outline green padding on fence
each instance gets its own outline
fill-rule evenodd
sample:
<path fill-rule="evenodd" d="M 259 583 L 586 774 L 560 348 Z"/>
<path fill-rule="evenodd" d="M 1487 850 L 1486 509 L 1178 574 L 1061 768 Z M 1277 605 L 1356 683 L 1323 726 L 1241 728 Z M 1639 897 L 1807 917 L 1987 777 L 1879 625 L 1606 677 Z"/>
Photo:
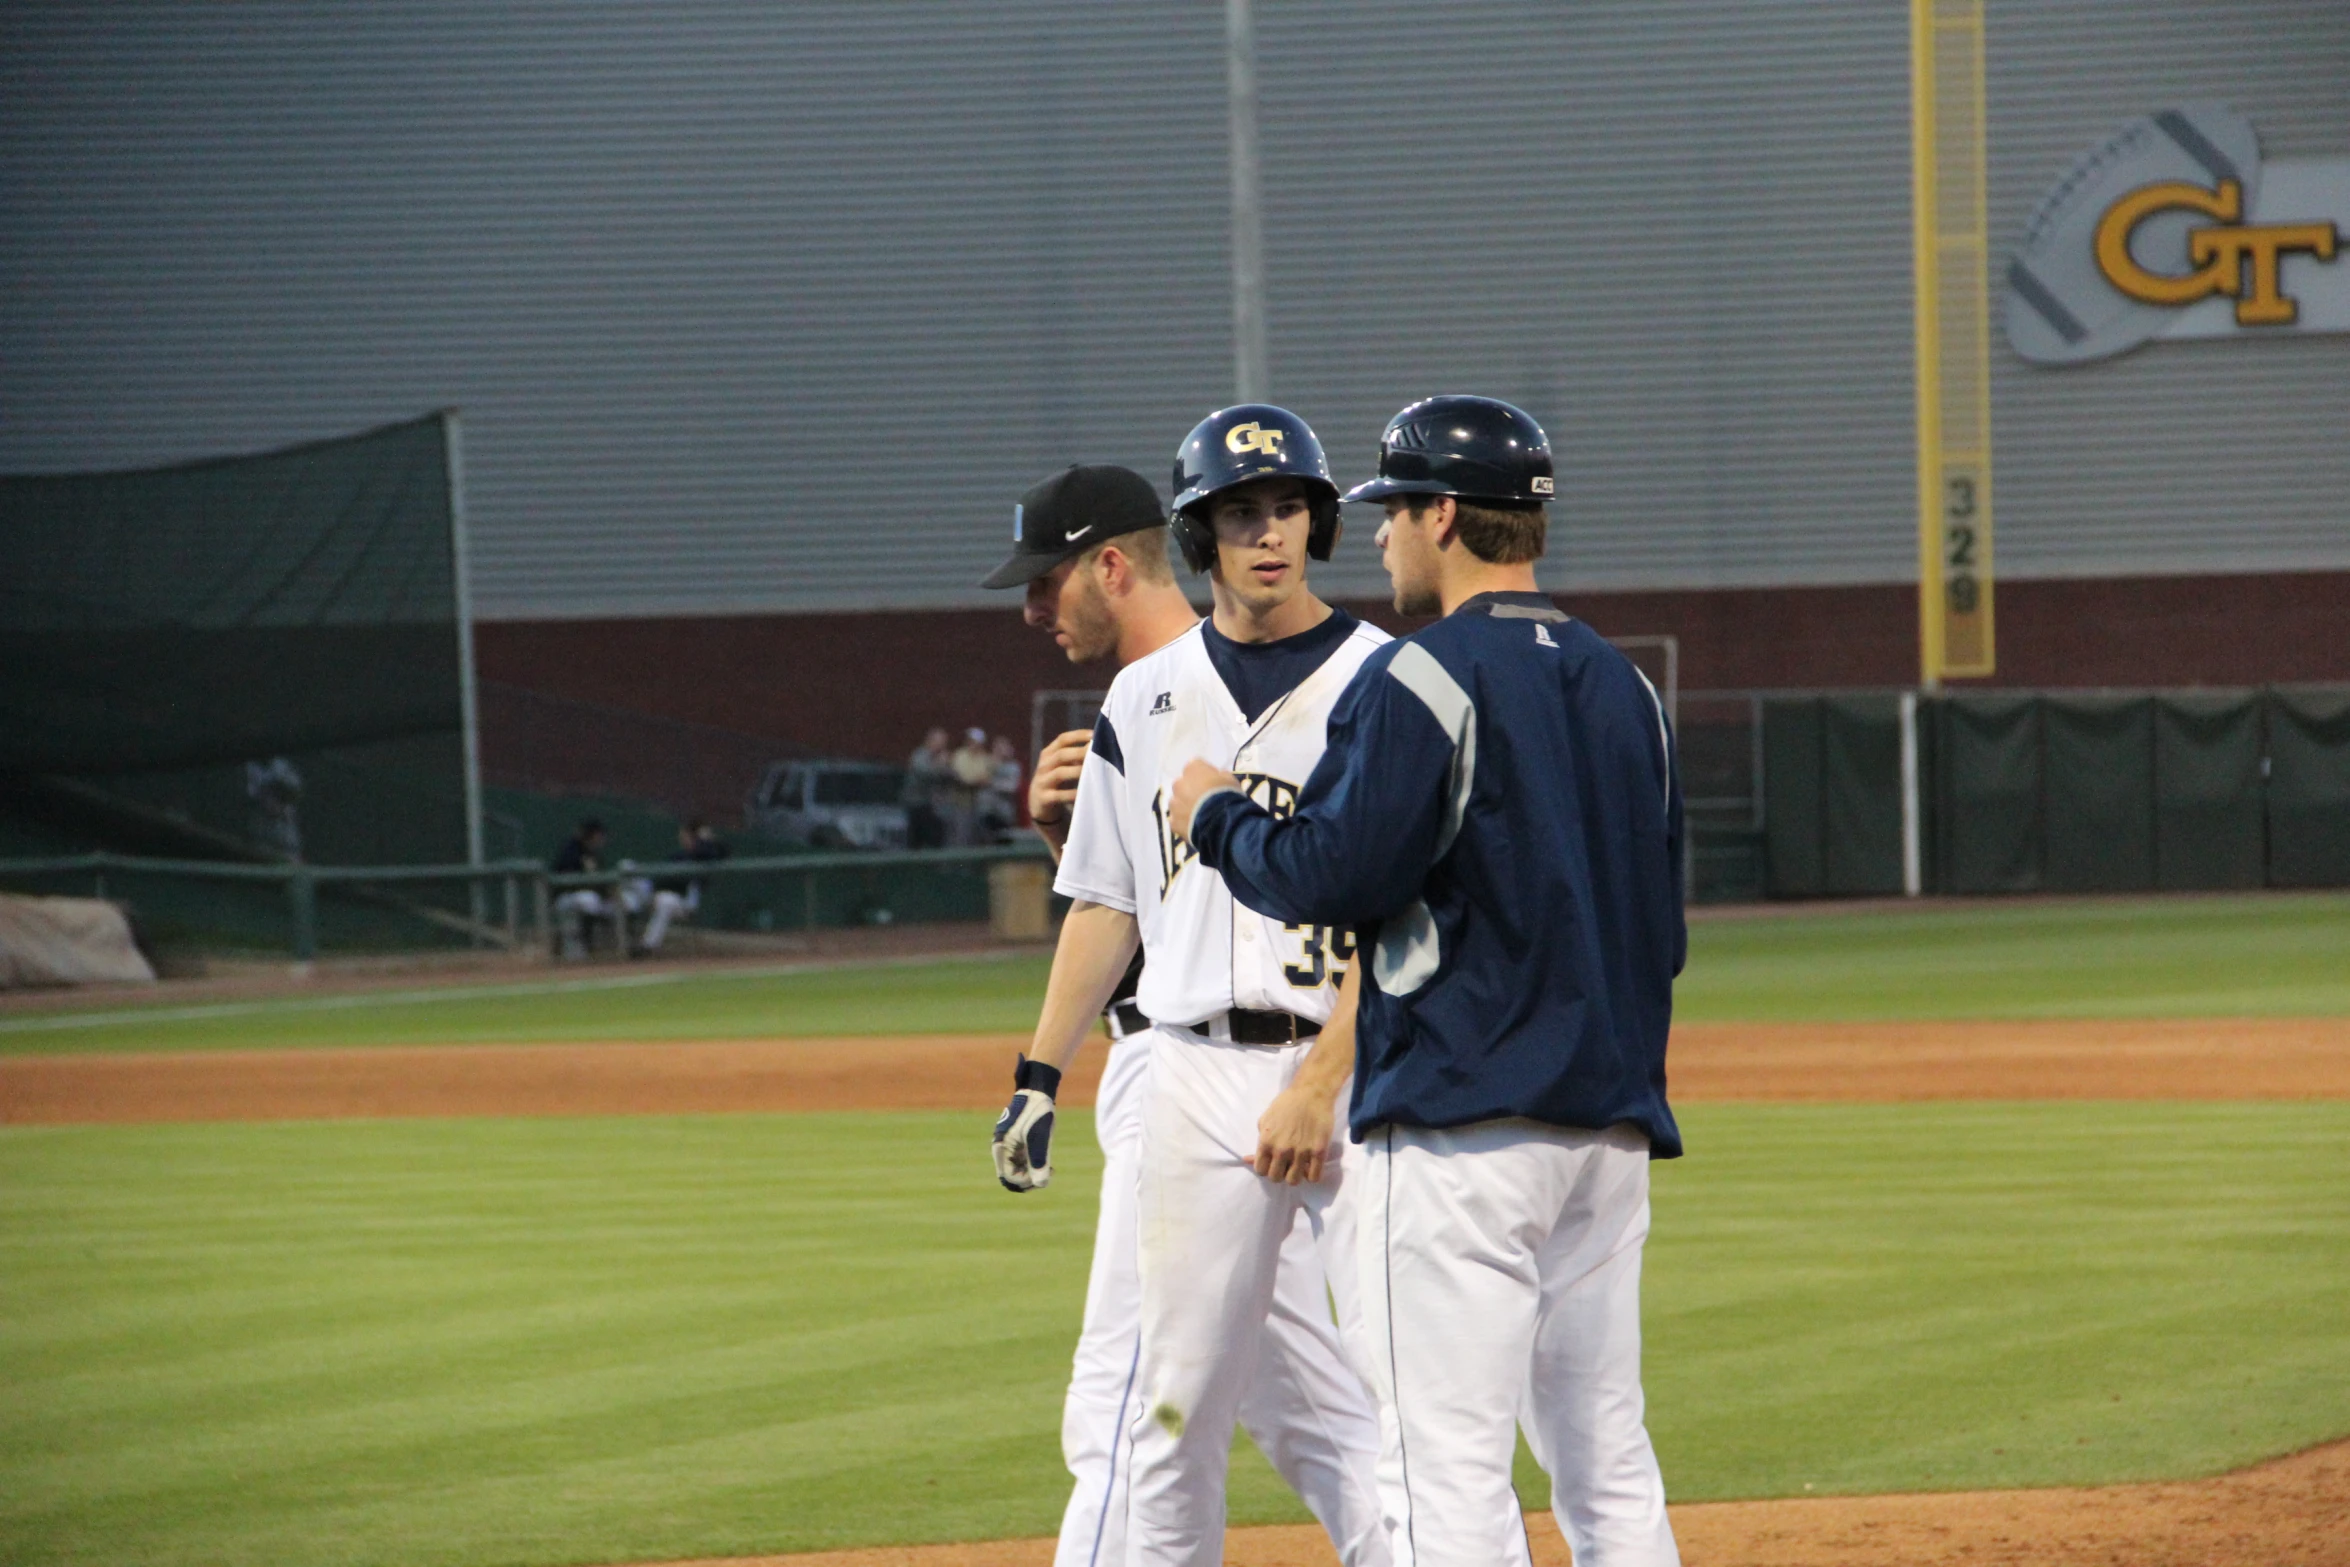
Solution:
<path fill-rule="evenodd" d="M 2042 886 L 2054 892 L 2141 891 L 2155 886 L 2152 699 L 2141 697 L 2065 696 L 2047 698 L 2043 713 L 2043 801 Z"/>
<path fill-rule="evenodd" d="M 1972 693 L 1923 701 L 1918 734 L 1926 886 L 1948 893 L 2086 893 L 2350 885 L 2350 690 L 2302 690 L 2147 693 Z M 1764 703 L 1765 813 L 1769 895 L 1779 897 L 1888 894 L 1902 887 L 1899 699 L 1887 696 L 1790 696 Z"/>
<path fill-rule="evenodd" d="M 1776 898 L 1819 896 L 1826 890 L 1824 852 L 1822 839 L 1821 704 L 1816 698 L 1771 700 L 1763 704 L 1766 883 L 1769 896 Z"/>
<path fill-rule="evenodd" d="M 2268 703 L 2268 739 L 2272 768 L 2269 784 L 2269 881 L 2273 886 L 2350 886 L 2350 691 L 2271 691 Z"/>
<path fill-rule="evenodd" d="M 1823 702 L 1822 729 L 1823 828 L 1825 891 L 1839 895 L 1898 895 L 1903 889 L 1899 703 L 1894 696 L 1830 697 Z"/>
<path fill-rule="evenodd" d="M 2035 891 L 2041 886 L 2040 841 L 2041 757 L 2039 703 L 2035 698 L 1982 695 L 1949 699 L 1943 706 L 1938 824 L 1946 890 L 1958 893 Z"/>
<path fill-rule="evenodd" d="M 1895 696 L 1782 698 L 1763 705 L 1768 889 L 1773 897 L 1899 894 L 1902 888 L 1899 708 Z"/>
<path fill-rule="evenodd" d="M 2167 891 L 2254 888 L 2265 882 L 2261 712 L 2257 693 L 2242 691 L 2164 695 L 2154 702 L 2155 861 L 2157 885 Z"/>

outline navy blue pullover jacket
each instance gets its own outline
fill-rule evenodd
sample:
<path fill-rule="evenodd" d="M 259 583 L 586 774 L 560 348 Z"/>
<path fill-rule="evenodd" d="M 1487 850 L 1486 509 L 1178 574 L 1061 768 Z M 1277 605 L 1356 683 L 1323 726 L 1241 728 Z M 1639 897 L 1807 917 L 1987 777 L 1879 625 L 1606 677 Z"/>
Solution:
<path fill-rule="evenodd" d="M 1626 1121 L 1646 1131 L 1655 1157 L 1679 1156 L 1682 1141 L 1666 1100 L 1664 1062 L 1673 983 L 1687 952 L 1680 879 L 1682 802 L 1668 724 L 1653 690 L 1622 654 L 1536 593 L 1491 593 L 1372 655 L 1332 711 L 1328 747 L 1290 816 L 1278 820 L 1237 792 L 1216 792 L 1198 806 L 1190 841 L 1243 905 L 1288 922 L 1358 926 L 1369 971 L 1362 986 L 1351 1121 L 1355 1137 L 1380 1124 L 1446 1127 L 1511 1116 L 1595 1130 Z"/>

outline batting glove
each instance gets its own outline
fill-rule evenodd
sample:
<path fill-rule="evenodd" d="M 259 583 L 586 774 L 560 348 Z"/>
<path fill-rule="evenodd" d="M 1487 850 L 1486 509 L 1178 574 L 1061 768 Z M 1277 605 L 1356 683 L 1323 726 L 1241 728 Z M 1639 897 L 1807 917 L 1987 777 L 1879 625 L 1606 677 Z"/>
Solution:
<path fill-rule="evenodd" d="M 1052 1175 L 1049 1152 L 1057 1092 L 1063 1075 L 1058 1069 L 1022 1056 L 1016 1069 L 1014 1095 L 993 1131 L 993 1156 L 999 1180 L 1005 1188 L 1018 1193 L 1048 1186 Z"/>

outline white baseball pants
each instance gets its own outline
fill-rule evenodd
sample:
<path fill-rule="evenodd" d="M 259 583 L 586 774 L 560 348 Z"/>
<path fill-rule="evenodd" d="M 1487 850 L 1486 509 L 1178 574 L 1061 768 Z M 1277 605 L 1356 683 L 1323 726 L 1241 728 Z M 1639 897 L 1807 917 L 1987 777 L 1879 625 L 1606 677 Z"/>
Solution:
<path fill-rule="evenodd" d="M 657 890 L 652 896 L 652 912 L 642 936 L 642 945 L 649 951 L 659 950 L 670 926 L 678 917 L 689 917 L 699 909 L 699 888 L 695 885 L 682 894 L 667 889 Z"/>
<path fill-rule="evenodd" d="M 594 888 L 578 888 L 558 895 L 552 902 L 552 910 L 557 917 L 563 957 L 571 961 L 586 957 L 585 919 L 608 919 L 619 913 L 635 914 L 644 907 L 643 882 L 627 881 L 620 884 L 616 898 Z"/>
<path fill-rule="evenodd" d="M 1221 1563 L 1229 1450 L 1236 1419 L 1263 1410 L 1259 1399 L 1281 1386 L 1279 1429 L 1255 1436 L 1279 1468 L 1288 1452 L 1314 1455 L 1299 1471 L 1284 1468 L 1350 1567 L 1387 1567 L 1390 1558 L 1376 1490 L 1377 1419 L 1358 1362 L 1337 1352 L 1361 1334 L 1344 1189 L 1358 1158 L 1319 1184 L 1295 1187 L 1263 1181 L 1246 1163 L 1256 1150 L 1258 1116 L 1292 1076 L 1307 1046 L 1261 1047 L 1213 1043 L 1163 1029 L 1154 1033 L 1151 1088 L 1144 1117 L 1139 1188 L 1140 1346 L 1132 1419 L 1130 1559 L 1138 1567 L 1214 1567 Z M 1320 1257 L 1312 1290 L 1327 1282 L 1338 1325 L 1332 1338 L 1330 1305 L 1298 1297 L 1291 1282 L 1307 1271 L 1289 1253 L 1302 1226 Z M 1308 1353 L 1303 1326 L 1320 1329 Z M 1320 1495 L 1299 1483 L 1310 1469 Z"/>
<path fill-rule="evenodd" d="M 1145 1109 L 1152 1082 L 1154 1034 L 1145 1033 L 1112 1044 L 1096 1104 L 1096 1129 L 1105 1157 L 1104 1185 L 1082 1329 L 1064 1411 L 1063 1454 L 1075 1482 L 1060 1534 L 1054 1567 L 1126 1567 L 1132 1429 L 1140 1395 L 1140 1284 L 1137 1270 L 1139 1176 Z M 1271 1307 L 1264 1321 L 1256 1373 L 1240 1400 L 1238 1421 L 1331 1535 L 1348 1567 L 1383 1567 L 1385 1556 L 1374 1486 L 1364 1462 L 1376 1453 L 1377 1425 L 1359 1373 L 1342 1357 L 1321 1261 L 1309 1226 L 1294 1222 L 1280 1245 Z"/>
<path fill-rule="evenodd" d="M 1659 1467 L 1645 1427 L 1640 1367 L 1639 1270 L 1649 1219 L 1647 1138 L 1632 1127 L 1576 1131 L 1513 1119 L 1442 1130 L 1381 1126 L 1366 1141 L 1358 1220 L 1365 1321 L 1382 1420 L 1381 1494 L 1391 1522 L 1396 1567 L 1488 1567 L 1525 1547 L 1500 1532 L 1504 1509 L 1518 1517 L 1510 1482 L 1516 1430 L 1522 1420 L 1533 1452 L 1552 1480 L 1554 1514 L 1579 1567 L 1679 1567 Z"/>

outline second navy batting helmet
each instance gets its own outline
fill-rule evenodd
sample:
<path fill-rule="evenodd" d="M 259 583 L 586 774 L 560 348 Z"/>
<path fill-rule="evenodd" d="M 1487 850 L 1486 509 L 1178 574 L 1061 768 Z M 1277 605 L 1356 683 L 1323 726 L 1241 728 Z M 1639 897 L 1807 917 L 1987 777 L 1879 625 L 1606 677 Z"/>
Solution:
<path fill-rule="evenodd" d="M 1215 537 L 1207 506 L 1216 492 L 1269 476 L 1297 478 L 1307 491 L 1312 518 L 1307 548 L 1312 559 L 1329 560 L 1339 535 L 1338 492 L 1318 438 L 1303 419 L 1284 409 L 1266 404 L 1244 404 L 1220 410 L 1199 423 L 1181 443 L 1173 466 L 1173 531 L 1187 563 L 1194 572 L 1208 571 L 1215 559 Z"/>
<path fill-rule="evenodd" d="M 1407 406 L 1391 419 L 1381 438 L 1377 477 L 1346 492 L 1346 502 L 1369 502 L 1402 495 L 1448 496 L 1482 505 L 1521 509 L 1545 504 L 1556 496 L 1552 454 L 1546 434 L 1529 414 L 1506 402 L 1478 396 L 1446 395 L 1428 398 Z"/>

